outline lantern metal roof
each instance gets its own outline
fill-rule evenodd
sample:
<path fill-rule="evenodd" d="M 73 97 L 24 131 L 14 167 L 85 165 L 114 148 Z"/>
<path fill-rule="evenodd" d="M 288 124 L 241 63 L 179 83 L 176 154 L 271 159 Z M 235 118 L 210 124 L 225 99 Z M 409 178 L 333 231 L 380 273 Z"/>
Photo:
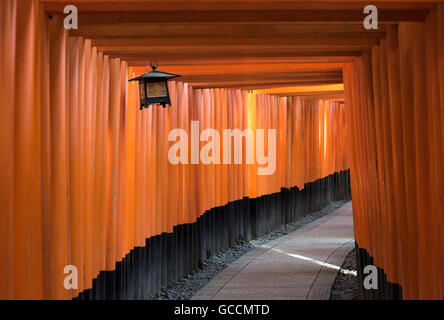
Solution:
<path fill-rule="evenodd" d="M 149 80 L 153 79 L 154 80 L 166 80 L 177 77 L 181 77 L 180 75 L 176 74 L 168 73 L 164 72 L 156 71 L 157 67 L 153 66 L 152 67 L 153 70 L 143 75 L 142 75 L 128 81 L 132 81 L 145 80 L 143 79 Z"/>

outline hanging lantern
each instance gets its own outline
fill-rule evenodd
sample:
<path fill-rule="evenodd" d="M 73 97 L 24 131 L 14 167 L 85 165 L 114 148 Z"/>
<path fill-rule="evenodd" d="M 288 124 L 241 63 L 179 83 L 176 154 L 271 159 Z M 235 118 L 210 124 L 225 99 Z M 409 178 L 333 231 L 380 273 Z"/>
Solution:
<path fill-rule="evenodd" d="M 165 108 L 167 104 L 171 106 L 171 102 L 167 82 L 170 78 L 181 77 L 179 75 L 157 71 L 157 64 L 151 62 L 150 66 L 152 69 L 152 71 L 128 81 L 139 81 L 140 103 L 140 109 L 147 108 L 152 104 L 161 104 Z"/>

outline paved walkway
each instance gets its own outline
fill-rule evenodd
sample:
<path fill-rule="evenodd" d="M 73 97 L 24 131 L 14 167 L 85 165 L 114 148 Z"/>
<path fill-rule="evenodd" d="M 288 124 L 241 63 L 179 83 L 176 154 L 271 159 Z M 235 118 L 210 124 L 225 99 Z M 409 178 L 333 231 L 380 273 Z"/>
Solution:
<path fill-rule="evenodd" d="M 194 296 L 192 300 L 209 299 L 230 299 L 234 300 L 247 299 L 328 299 L 333 282 L 347 254 L 354 246 L 352 211 L 352 206 L 349 202 L 337 210 L 287 235 L 266 243 L 241 257 L 220 273 Z M 355 270 L 341 270 L 343 272 L 356 274 Z"/>

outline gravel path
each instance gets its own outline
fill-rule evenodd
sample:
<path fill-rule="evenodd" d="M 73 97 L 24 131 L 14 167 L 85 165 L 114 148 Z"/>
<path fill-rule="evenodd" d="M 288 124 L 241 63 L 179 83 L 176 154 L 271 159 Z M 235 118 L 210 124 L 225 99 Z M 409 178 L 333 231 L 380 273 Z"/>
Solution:
<path fill-rule="evenodd" d="M 338 274 L 333 284 L 330 294 L 330 300 L 360 300 L 358 277 L 355 275 L 338 272 Z M 353 270 L 357 270 L 356 258 L 356 254 L 355 249 L 352 249 L 346 257 L 342 266 L 340 267 L 343 269 Z"/>
<path fill-rule="evenodd" d="M 203 263 L 203 269 L 190 274 L 185 278 L 175 283 L 165 290 L 153 297 L 153 300 L 188 300 L 203 287 L 212 280 L 212 278 L 241 256 L 257 247 L 277 238 L 286 235 L 307 224 L 339 208 L 350 200 L 343 200 L 341 201 L 333 202 L 328 206 L 319 211 L 310 214 L 294 222 L 284 225 L 257 239 L 247 242 L 243 241 L 234 247 L 211 257 Z"/>

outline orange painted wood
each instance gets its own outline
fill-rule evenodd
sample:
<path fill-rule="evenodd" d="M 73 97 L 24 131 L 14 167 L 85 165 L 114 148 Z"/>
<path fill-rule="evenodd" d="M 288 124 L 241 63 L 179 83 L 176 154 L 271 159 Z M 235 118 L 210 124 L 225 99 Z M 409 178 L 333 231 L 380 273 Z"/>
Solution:
<path fill-rule="evenodd" d="M 390 26 L 387 31 L 387 38 L 371 51 L 371 65 L 368 55 L 364 54 L 362 58 L 344 67 L 344 79 L 347 108 L 347 131 L 354 131 L 348 142 L 354 212 L 355 235 L 360 246 L 366 248 L 374 258 L 375 264 L 384 268 L 390 282 L 399 283 L 403 289 L 403 297 L 407 299 L 442 299 L 442 278 L 439 271 L 442 234 L 439 222 L 442 216 L 434 213 L 439 212 L 442 204 L 441 197 L 434 191 L 440 189 L 442 170 L 437 169 L 442 155 L 442 143 L 438 142 L 442 126 L 438 125 L 442 117 L 441 82 L 439 82 L 440 52 L 438 43 L 441 36 L 438 15 L 443 13 L 441 4 L 438 9 L 429 13 L 425 22 L 412 23 L 402 22 L 397 26 Z"/>
<path fill-rule="evenodd" d="M 91 12 L 87 16 L 91 25 L 70 34 L 104 38 L 95 40 L 67 36 L 60 14 L 50 21 L 33 0 L 6 0 L 0 2 L 1 124 L 0 145 L 1 201 L 0 298 L 40 298 L 67 299 L 92 286 L 92 279 L 102 270 L 111 270 L 134 246 L 143 246 L 146 238 L 172 230 L 178 224 L 193 222 L 208 209 L 248 196 L 255 197 L 280 191 L 282 187 L 298 186 L 350 167 L 356 241 L 370 252 L 377 266 L 384 268 L 389 280 L 402 285 L 405 298 L 443 298 L 444 278 L 441 274 L 444 228 L 442 191 L 444 178 L 442 167 L 444 128 L 444 5 L 435 3 L 375 2 L 389 9 L 382 20 L 397 20 L 376 33 L 366 33 L 359 24 L 347 26 L 343 20 L 354 20 L 354 13 L 330 26 L 324 15 L 332 5 L 322 1 L 323 11 L 311 12 L 319 3 L 300 2 L 258 3 L 261 10 L 278 5 L 273 14 L 258 13 L 248 19 L 259 21 L 258 28 L 263 31 L 254 38 L 248 24 L 224 23 L 219 34 L 215 25 L 205 24 L 201 31 L 193 24 L 182 30 L 180 25 L 135 24 L 131 39 L 124 39 L 122 26 L 103 26 L 104 20 L 112 21 L 118 8 L 130 10 L 115 1 L 109 8 L 86 1 L 73 1 Z M 171 165 L 167 160 L 169 130 L 182 127 L 191 139 L 190 120 L 199 120 L 201 133 L 205 128 L 216 128 L 222 137 L 223 128 L 265 129 L 265 155 L 270 141 L 266 129 L 277 129 L 277 168 L 272 176 L 257 176 L 258 164 L 215 164 Z M 139 112 L 137 84 L 127 82 L 129 77 L 144 71 L 139 68 L 128 69 L 129 64 L 157 58 L 165 61 L 163 70 L 185 75 L 181 81 L 169 83 L 173 107 L 166 109 L 154 107 Z M 344 82 L 345 91 L 333 97 L 329 93 L 283 92 L 249 92 L 244 89 L 276 86 L 300 81 L 325 84 L 331 81 Z M 275 23 L 277 12 L 305 7 L 306 19 L 321 19 L 318 26 Z M 81 280 L 78 292 L 63 289 L 63 268 L 69 264 L 77 265 Z M 212 18 L 244 5 L 218 1 Z M 156 34 L 143 35 L 145 30 L 158 30 L 159 44 L 147 53 L 147 44 Z M 167 16 L 168 5 L 159 1 L 160 19 L 175 17 L 179 9 Z M 216 40 L 237 29 L 239 34 L 221 44 Z M 61 1 L 44 1 L 50 10 L 60 9 Z M 178 1 L 181 7 L 191 11 L 191 2 Z M 244 19 L 238 11 L 231 16 L 232 22 Z M 279 36 L 268 44 L 263 42 L 274 35 L 272 24 Z M 176 44 L 170 39 L 181 34 L 187 35 Z M 296 40 L 292 45 L 282 45 L 289 39 Z M 405 22 L 418 17 L 426 21 Z M 192 11 L 180 18 L 189 20 Z M 356 9 L 356 2 L 344 5 Z M 210 10 L 207 4 L 201 3 L 203 10 Z M 405 8 L 397 15 L 392 10 Z M 188 156 L 190 161 L 191 148 L 189 139 Z M 290 10 L 285 16 L 294 19 Z M 129 12 L 126 17 L 141 15 Z"/>

